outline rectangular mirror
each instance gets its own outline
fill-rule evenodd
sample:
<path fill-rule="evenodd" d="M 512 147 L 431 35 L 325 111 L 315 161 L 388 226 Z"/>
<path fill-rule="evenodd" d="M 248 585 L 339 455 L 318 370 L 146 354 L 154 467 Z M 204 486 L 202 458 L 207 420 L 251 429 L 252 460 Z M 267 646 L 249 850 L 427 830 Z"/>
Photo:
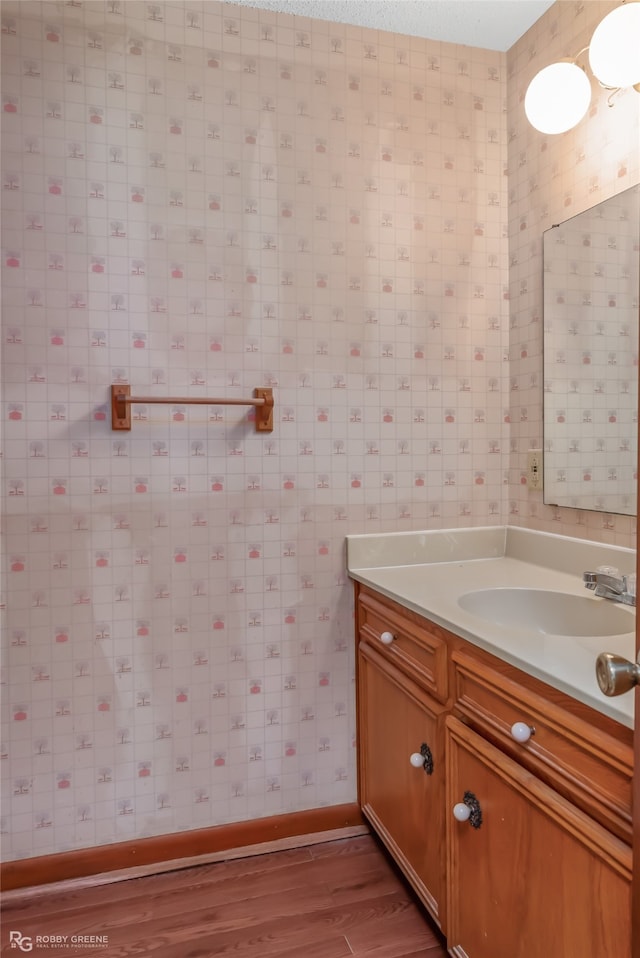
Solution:
<path fill-rule="evenodd" d="M 543 239 L 544 276 L 543 281 L 544 334 L 543 345 L 544 388 L 544 439 L 543 483 L 545 504 L 635 516 L 637 509 L 638 339 L 640 268 L 640 186 L 635 186 L 544 232 Z"/>

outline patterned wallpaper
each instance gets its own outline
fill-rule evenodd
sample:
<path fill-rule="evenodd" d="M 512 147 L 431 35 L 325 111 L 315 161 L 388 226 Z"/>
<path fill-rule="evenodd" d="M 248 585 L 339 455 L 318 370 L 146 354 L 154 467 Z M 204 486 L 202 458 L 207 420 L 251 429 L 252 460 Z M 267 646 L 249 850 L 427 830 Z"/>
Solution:
<path fill-rule="evenodd" d="M 541 443 L 541 233 L 549 224 L 637 181 L 637 116 L 626 93 L 611 111 L 597 110 L 578 132 L 547 143 L 525 125 L 520 100 L 540 58 L 581 37 L 603 4 L 559 3 L 506 55 L 210 2 L 15 2 L 2 2 L 4 479 L 6 628 L 2 735 L 4 856 L 11 859 L 355 800 L 352 599 L 344 568 L 344 534 L 512 522 L 632 545 L 632 520 L 546 508 L 521 482 L 527 448 Z M 274 386 L 277 417 L 272 435 L 256 435 L 245 411 L 228 407 L 135 407 L 131 434 L 110 432 L 107 402 L 111 382 L 131 383 L 133 394 L 243 397 L 260 385 Z"/>
<path fill-rule="evenodd" d="M 510 475 L 508 522 L 635 548 L 636 517 L 542 505 L 542 492 L 530 492 L 526 486 L 526 456 L 528 448 L 542 448 L 542 396 L 543 274 L 542 241 L 543 232 L 640 182 L 640 96 L 628 89 L 612 97 L 592 79 L 592 101 L 587 117 L 569 133 L 548 137 L 532 129 L 524 116 L 523 101 L 528 83 L 538 70 L 561 57 L 573 57 L 588 44 L 596 25 L 619 3 L 600 0 L 560 0 L 507 53 L 508 129 L 508 194 L 510 303 L 509 390 L 511 398 Z M 619 351 L 633 358 L 634 366 L 629 375 L 637 379 L 638 327 L 632 341 L 618 344 Z M 635 421 L 629 424 L 635 436 Z"/>
<path fill-rule="evenodd" d="M 4 847 L 10 859 L 355 800 L 352 590 L 344 569 L 344 534 L 503 522 L 508 478 L 506 156 L 504 55 L 209 2 L 7 2 L 2 3 L 5 541 L 7 686 L 3 695 Z M 110 383 L 130 383 L 134 394 L 242 397 L 263 384 L 275 387 L 276 421 L 272 435 L 256 435 L 245 411 L 231 407 L 134 406 L 132 433 L 111 433 L 107 404 Z"/>

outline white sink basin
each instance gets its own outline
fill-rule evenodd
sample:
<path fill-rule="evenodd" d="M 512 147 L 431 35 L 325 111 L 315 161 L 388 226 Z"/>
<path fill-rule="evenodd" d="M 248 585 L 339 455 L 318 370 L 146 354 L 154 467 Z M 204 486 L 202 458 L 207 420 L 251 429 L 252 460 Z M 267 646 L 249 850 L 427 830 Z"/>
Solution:
<path fill-rule="evenodd" d="M 471 614 L 500 626 L 554 635 L 577 636 L 612 636 L 630 633 L 635 630 L 635 615 L 632 609 L 615 603 L 610 600 L 553 591 L 524 588 L 491 588 L 463 594 L 458 601 L 461 608 Z"/>

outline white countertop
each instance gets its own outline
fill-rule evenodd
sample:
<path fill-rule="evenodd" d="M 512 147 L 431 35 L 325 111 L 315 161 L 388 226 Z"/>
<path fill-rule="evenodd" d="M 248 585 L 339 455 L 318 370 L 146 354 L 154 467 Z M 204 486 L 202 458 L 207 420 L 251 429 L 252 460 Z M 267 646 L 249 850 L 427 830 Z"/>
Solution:
<path fill-rule="evenodd" d="M 610 603 L 591 594 L 583 586 L 582 573 L 604 564 L 617 566 L 623 574 L 635 571 L 635 551 L 511 527 L 486 528 L 347 537 L 347 565 L 350 576 L 461 637 L 624 724 L 633 728 L 634 692 L 611 698 L 600 692 L 595 676 L 595 661 L 599 652 L 608 651 L 635 660 L 635 611 L 629 608 L 630 632 L 608 637 L 552 635 L 534 630 L 528 622 L 516 629 L 484 620 L 460 607 L 458 600 L 466 592 L 494 588 L 540 589 L 577 595 L 595 603 Z"/>

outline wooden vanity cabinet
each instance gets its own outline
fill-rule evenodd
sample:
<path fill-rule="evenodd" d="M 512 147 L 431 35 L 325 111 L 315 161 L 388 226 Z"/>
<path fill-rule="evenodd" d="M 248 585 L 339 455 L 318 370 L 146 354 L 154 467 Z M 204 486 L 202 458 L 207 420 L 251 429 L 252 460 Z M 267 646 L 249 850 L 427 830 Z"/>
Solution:
<path fill-rule="evenodd" d="M 617 723 L 488 654 L 467 644 L 458 643 L 451 653 L 454 688 L 454 712 L 464 723 L 512 757 L 608 830 L 630 845 L 632 837 L 631 802 L 633 771 L 632 732 Z M 519 734 L 530 733 L 526 741 L 518 741 L 511 730 L 516 723 L 520 723 Z"/>
<path fill-rule="evenodd" d="M 453 716 L 447 718 L 447 805 L 451 810 L 458 802 L 468 807 L 477 801 L 476 820 L 457 821 L 452 814 L 447 816 L 448 874 L 448 919 L 447 938 L 450 954 L 464 958 L 631 958 L 631 853 L 628 846 Z"/>
<path fill-rule="evenodd" d="M 438 925 L 442 927 L 445 896 L 444 799 L 444 701 L 447 696 L 446 645 L 442 636 L 428 632 L 416 616 L 402 614 L 385 601 L 362 589 L 358 606 L 359 642 L 357 668 L 359 795 L 362 811 L 395 860 Z"/>
<path fill-rule="evenodd" d="M 630 930 L 632 731 L 360 584 L 357 588 L 359 789 L 362 809 L 446 935 L 450 953 L 458 958 L 631 958 Z M 411 765 L 409 756 L 427 742 L 433 757 L 433 774 Z M 467 822 L 455 819 L 455 814 L 469 815 Z"/>

